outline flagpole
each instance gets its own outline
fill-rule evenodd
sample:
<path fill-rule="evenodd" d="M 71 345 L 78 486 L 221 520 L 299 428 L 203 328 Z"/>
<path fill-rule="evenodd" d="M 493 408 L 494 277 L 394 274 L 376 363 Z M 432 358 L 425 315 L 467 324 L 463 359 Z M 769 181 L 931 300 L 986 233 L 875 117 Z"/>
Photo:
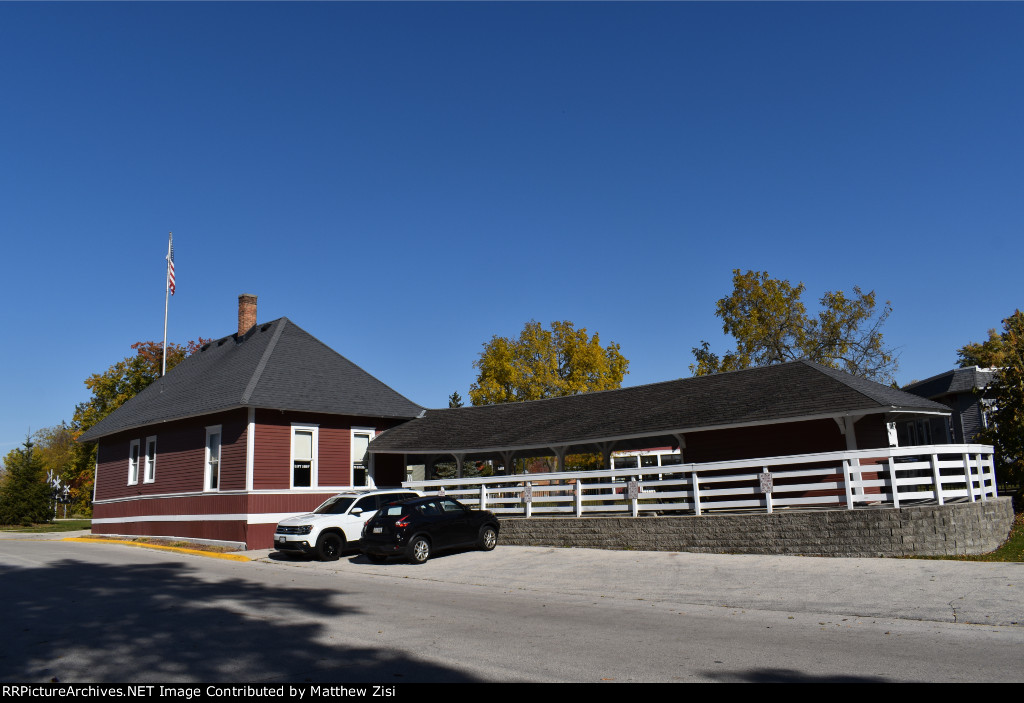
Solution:
<path fill-rule="evenodd" d="M 165 304 L 164 327 L 162 361 L 162 369 L 161 376 L 166 375 L 166 354 L 167 332 L 167 327 L 170 287 L 170 273 L 172 245 L 172 233 L 169 232 L 168 251 L 166 259 L 165 296 Z"/>

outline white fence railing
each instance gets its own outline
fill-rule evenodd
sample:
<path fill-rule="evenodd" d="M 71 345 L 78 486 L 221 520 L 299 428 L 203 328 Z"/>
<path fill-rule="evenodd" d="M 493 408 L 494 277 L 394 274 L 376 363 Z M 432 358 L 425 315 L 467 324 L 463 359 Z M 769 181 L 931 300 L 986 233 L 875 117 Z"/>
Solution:
<path fill-rule="evenodd" d="M 992 447 L 984 445 L 931 445 L 914 447 L 862 450 L 762 458 L 748 460 L 624 469 L 564 472 L 403 482 L 403 486 L 431 494 L 449 495 L 468 505 L 507 515 L 572 515 L 620 513 L 636 516 L 641 512 L 688 512 L 700 515 L 709 511 L 742 511 L 805 507 L 847 509 L 863 506 L 905 505 L 910 503 L 988 500 L 997 496 Z"/>

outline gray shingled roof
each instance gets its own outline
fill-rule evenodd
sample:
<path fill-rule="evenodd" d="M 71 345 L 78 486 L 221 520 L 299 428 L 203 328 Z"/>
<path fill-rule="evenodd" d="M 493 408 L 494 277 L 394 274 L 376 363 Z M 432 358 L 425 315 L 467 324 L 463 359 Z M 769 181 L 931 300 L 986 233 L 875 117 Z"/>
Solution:
<path fill-rule="evenodd" d="M 908 385 L 903 388 L 907 392 L 927 398 L 935 399 L 948 395 L 960 393 L 967 393 L 984 390 L 994 379 L 997 370 L 973 366 L 971 367 L 954 369 Z"/>
<path fill-rule="evenodd" d="M 93 441 L 111 434 L 156 423 L 213 413 L 240 407 L 252 407 L 371 417 L 412 418 L 424 410 L 336 352 L 283 316 L 277 320 L 256 326 L 242 337 L 232 335 L 207 344 L 82 435 L 82 441 Z"/>
<path fill-rule="evenodd" d="M 753 424 L 894 411 L 950 413 L 945 406 L 884 385 L 804 360 L 771 366 L 620 389 L 529 402 L 426 411 L 425 416 L 386 431 L 371 443 L 371 452 L 422 453 L 463 451 L 467 453 L 583 444 L 614 439 L 645 437 Z"/>

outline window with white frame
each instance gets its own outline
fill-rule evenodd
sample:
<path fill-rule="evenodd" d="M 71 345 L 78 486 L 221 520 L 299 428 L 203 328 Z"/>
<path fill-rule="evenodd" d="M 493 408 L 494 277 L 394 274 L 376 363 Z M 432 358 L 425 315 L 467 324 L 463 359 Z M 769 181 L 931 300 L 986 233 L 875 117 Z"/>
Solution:
<path fill-rule="evenodd" d="M 156 436 L 150 436 L 146 438 L 146 450 L 144 462 L 144 470 L 143 479 L 145 483 L 153 483 L 155 479 L 156 440 Z"/>
<path fill-rule="evenodd" d="M 140 440 L 136 439 L 130 442 L 129 458 L 128 485 L 134 485 L 138 483 L 139 471 L 140 449 Z"/>
<path fill-rule="evenodd" d="M 220 467 L 222 436 L 220 425 L 206 427 L 205 467 L 205 481 L 204 490 L 211 491 L 219 491 L 220 475 Z"/>
<path fill-rule="evenodd" d="M 291 457 L 291 487 L 296 488 L 313 487 L 317 485 L 318 431 L 318 425 L 300 425 L 296 424 L 292 426 Z"/>
<path fill-rule="evenodd" d="M 351 481 L 353 486 L 366 486 L 369 464 L 368 446 L 375 434 L 375 428 L 363 427 L 353 427 L 351 431 Z"/>

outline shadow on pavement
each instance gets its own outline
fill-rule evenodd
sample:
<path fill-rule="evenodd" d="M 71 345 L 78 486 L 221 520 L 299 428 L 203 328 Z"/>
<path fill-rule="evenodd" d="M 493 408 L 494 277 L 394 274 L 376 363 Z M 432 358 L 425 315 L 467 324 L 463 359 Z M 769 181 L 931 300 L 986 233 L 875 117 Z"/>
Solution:
<path fill-rule="evenodd" d="M 355 610 L 340 604 L 338 589 L 277 588 L 239 578 L 215 580 L 201 576 L 193 566 L 175 562 L 121 566 L 66 560 L 35 568 L 0 567 L 0 600 L 3 604 L 3 636 L 0 640 L 0 680 L 7 682 L 325 682 L 329 681 L 390 683 L 476 681 L 457 670 L 411 659 L 402 653 L 329 641 L 323 620 L 351 615 Z"/>
<path fill-rule="evenodd" d="M 750 669 L 752 670 L 721 672 L 704 671 L 702 675 L 716 681 L 738 683 L 744 682 L 751 683 L 887 683 L 891 681 L 883 677 L 845 674 L 827 675 L 812 675 L 801 671 L 790 669 Z"/>

